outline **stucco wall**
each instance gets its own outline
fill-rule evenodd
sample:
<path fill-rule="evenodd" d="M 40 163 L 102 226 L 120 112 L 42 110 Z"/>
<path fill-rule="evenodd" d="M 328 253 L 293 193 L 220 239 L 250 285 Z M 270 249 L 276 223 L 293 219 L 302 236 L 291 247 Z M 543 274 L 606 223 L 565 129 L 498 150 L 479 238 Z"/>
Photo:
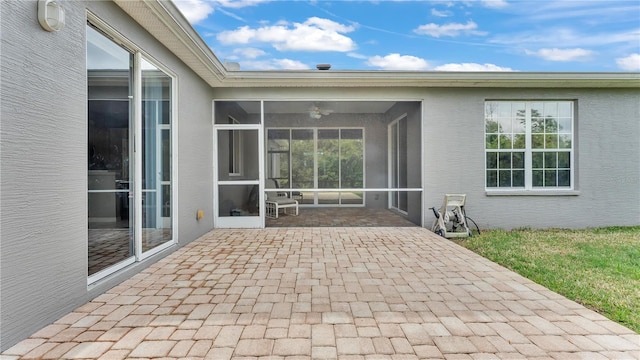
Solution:
<path fill-rule="evenodd" d="M 441 204 L 444 193 L 467 193 L 467 215 L 476 221 L 481 228 L 556 227 L 577 228 L 612 225 L 640 225 L 640 122 L 640 89 L 619 90 L 613 89 L 584 90 L 474 89 L 435 89 L 424 92 L 424 106 L 425 126 L 423 130 L 425 153 L 425 199 L 427 207 Z M 575 143 L 576 195 L 523 196 L 489 196 L 484 191 L 484 99 L 527 100 L 576 100 Z M 426 212 L 425 225 L 432 223 L 433 215 Z"/>
<path fill-rule="evenodd" d="M 213 228 L 212 207 L 211 89 L 111 2 L 65 1 L 66 25 L 60 32 L 52 33 L 42 30 L 37 19 L 37 1 L 1 1 L 0 5 L 2 42 L 0 106 L 1 112 L 0 225 L 0 351 L 5 349 L 112 286 L 127 278 L 167 252 L 131 267 L 91 288 L 87 286 L 87 100 L 85 27 L 87 7 L 178 75 L 178 105 L 179 113 L 176 130 L 180 139 L 176 150 L 182 160 L 178 166 L 179 215 L 178 239 L 181 246 Z M 204 209 L 207 216 L 198 223 L 195 219 L 196 209 Z"/>

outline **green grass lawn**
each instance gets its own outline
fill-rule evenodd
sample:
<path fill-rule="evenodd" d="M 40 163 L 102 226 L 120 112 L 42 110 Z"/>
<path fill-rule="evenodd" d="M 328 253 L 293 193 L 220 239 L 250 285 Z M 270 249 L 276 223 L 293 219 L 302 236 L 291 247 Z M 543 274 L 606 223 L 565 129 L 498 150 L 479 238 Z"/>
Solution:
<path fill-rule="evenodd" d="M 589 308 L 635 331 L 640 334 L 640 226 L 634 227 L 618 227 L 571 230 L 558 229 L 540 230 L 521 229 L 510 231 L 497 230 L 485 231 L 479 235 L 456 242 L 469 249 Z"/>

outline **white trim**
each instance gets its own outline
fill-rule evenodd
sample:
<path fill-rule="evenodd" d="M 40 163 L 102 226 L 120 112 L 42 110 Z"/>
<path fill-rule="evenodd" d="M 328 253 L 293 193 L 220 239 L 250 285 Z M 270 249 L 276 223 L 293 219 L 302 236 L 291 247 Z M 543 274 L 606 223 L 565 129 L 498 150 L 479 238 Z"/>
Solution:
<path fill-rule="evenodd" d="M 420 194 L 421 198 L 421 221 L 420 226 L 425 228 L 425 212 L 426 208 L 425 199 L 425 193 L 426 175 L 424 169 L 426 169 L 426 147 L 424 143 L 425 139 L 424 133 L 426 117 L 424 112 L 425 112 L 424 100 L 420 100 L 420 137 L 421 157 L 420 161 L 421 167 L 420 171 L 421 179 L 421 190 Z"/>
<path fill-rule="evenodd" d="M 131 256 L 126 259 L 108 267 L 93 274 L 87 277 L 87 285 L 90 286 L 95 283 L 103 279 L 108 276 L 117 272 L 137 262 L 136 261 L 135 256 Z"/>
<path fill-rule="evenodd" d="M 176 244 L 172 241 L 167 241 L 146 251 L 143 252 L 141 256 L 141 260 L 143 260 L 156 254 Z"/>
<path fill-rule="evenodd" d="M 134 198 L 134 217 L 133 221 L 134 241 L 134 253 L 137 261 L 141 261 L 142 255 L 142 201 L 143 197 L 142 180 L 142 141 L 142 77 L 140 63 L 141 65 L 142 55 L 136 51 L 134 63 L 133 99 L 134 101 L 133 114 L 134 129 L 133 127 L 134 139 L 133 149 L 134 153 L 134 177 L 133 182 L 134 188 L 133 192 Z"/>

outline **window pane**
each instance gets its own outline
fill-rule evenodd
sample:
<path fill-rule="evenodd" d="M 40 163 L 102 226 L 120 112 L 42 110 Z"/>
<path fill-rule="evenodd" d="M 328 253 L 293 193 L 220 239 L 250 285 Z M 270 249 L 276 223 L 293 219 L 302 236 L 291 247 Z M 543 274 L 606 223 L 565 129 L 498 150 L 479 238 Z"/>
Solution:
<path fill-rule="evenodd" d="M 502 102 L 495 102 L 496 105 L 497 103 L 497 111 L 498 117 L 503 118 L 509 118 L 512 116 L 511 109 L 511 103 L 509 102 L 504 102 L 500 101 Z"/>
<path fill-rule="evenodd" d="M 543 149 L 544 147 L 544 135 L 540 135 L 532 135 L 532 148 L 535 149 Z"/>
<path fill-rule="evenodd" d="M 570 174 L 571 174 L 570 170 L 559 170 L 558 173 L 558 186 L 567 187 L 571 186 L 570 179 Z"/>
<path fill-rule="evenodd" d="M 314 133 L 312 129 L 291 130 L 292 137 L 291 144 L 291 188 L 314 188 Z M 313 203 L 313 195 L 309 196 L 304 196 L 305 201 L 311 200 Z"/>
<path fill-rule="evenodd" d="M 513 160 L 512 167 L 515 169 L 524 169 L 524 152 L 514 152 L 513 155 Z"/>
<path fill-rule="evenodd" d="M 511 123 L 512 121 L 510 117 L 508 118 L 500 118 L 499 121 L 499 129 L 500 133 L 511 133 L 512 131 L 512 127 Z"/>
<path fill-rule="evenodd" d="M 512 147 L 512 135 L 508 134 L 509 135 L 505 135 L 501 134 L 500 137 L 500 145 L 499 143 L 500 149 L 511 149 Z"/>
<path fill-rule="evenodd" d="M 559 152 L 558 155 L 558 168 L 562 168 L 566 169 L 570 168 L 570 152 Z"/>
<path fill-rule="evenodd" d="M 486 154 L 486 168 L 489 169 L 496 169 L 497 167 L 497 161 L 498 153 L 496 152 L 489 152 L 487 153 Z"/>
<path fill-rule="evenodd" d="M 500 135 L 500 149 L 511 149 L 512 145 L 511 144 L 511 134 L 507 135 Z"/>
<path fill-rule="evenodd" d="M 498 133 L 499 129 L 499 126 L 497 121 L 492 119 L 487 119 L 485 123 L 485 131 L 487 134 L 492 133 Z"/>
<path fill-rule="evenodd" d="M 524 170 L 515 170 L 513 171 L 512 182 L 512 186 L 517 187 L 524 187 L 525 183 L 525 181 Z"/>
<path fill-rule="evenodd" d="M 143 179 L 142 238 L 142 250 L 147 251 L 172 239 L 172 225 L 171 216 L 164 216 L 170 203 L 171 194 L 165 193 L 170 189 L 171 179 L 170 163 L 171 155 L 171 141 L 170 114 L 163 114 L 164 109 L 169 109 L 162 104 L 171 100 L 171 88 L 172 78 L 154 65 L 142 58 L 141 70 L 142 74 L 143 117 L 142 150 L 143 167 L 142 172 Z M 163 126 L 164 118 L 169 118 L 169 124 Z"/>
<path fill-rule="evenodd" d="M 486 186 L 489 187 L 497 187 L 497 171 L 493 170 L 489 170 L 487 171 L 486 172 Z"/>
<path fill-rule="evenodd" d="M 532 167 L 535 169 L 539 169 L 544 167 L 543 159 L 544 157 L 544 153 L 540 152 L 536 152 L 532 153 Z"/>
<path fill-rule="evenodd" d="M 571 133 L 572 129 L 572 122 L 571 118 L 560 118 L 559 120 L 558 129 L 560 133 Z"/>
<path fill-rule="evenodd" d="M 530 103 L 531 112 L 531 116 L 535 118 L 536 117 L 543 117 L 544 113 L 544 103 L 542 102 L 534 102 Z"/>
<path fill-rule="evenodd" d="M 557 117 L 558 115 L 558 103 L 556 102 L 545 102 L 544 105 L 544 116 L 547 117 Z"/>
<path fill-rule="evenodd" d="M 340 173 L 341 179 L 340 188 L 363 188 L 363 154 L 364 154 L 362 133 L 362 129 L 353 129 L 351 130 L 341 130 L 340 149 Z M 342 194 L 346 196 L 347 192 Z"/>
<path fill-rule="evenodd" d="M 558 129 L 558 123 L 556 119 L 554 118 L 546 118 L 545 121 L 545 133 L 550 134 L 548 133 L 554 134 L 552 133 L 557 133 Z"/>
<path fill-rule="evenodd" d="M 545 152 L 544 155 L 544 167 L 545 169 L 556 168 L 557 166 L 557 153 L 555 152 Z"/>
<path fill-rule="evenodd" d="M 318 130 L 317 153 L 317 162 L 318 188 L 339 188 L 339 130 Z M 334 194 L 330 193 L 319 194 L 324 198 L 327 195 L 331 194 L 330 203 L 333 203 L 333 199 L 338 199 L 338 193 Z"/>
<path fill-rule="evenodd" d="M 558 148 L 558 136 L 556 135 L 545 135 L 545 148 L 550 149 L 554 149 Z"/>
<path fill-rule="evenodd" d="M 541 170 L 533 170 L 532 173 L 532 186 L 537 187 L 541 187 L 544 185 L 543 176 L 543 171 Z"/>
<path fill-rule="evenodd" d="M 489 149 L 498 149 L 498 135 L 492 134 L 486 136 L 486 148 Z"/>
<path fill-rule="evenodd" d="M 531 120 L 531 132 L 535 134 L 538 133 L 544 133 L 544 118 L 534 117 Z"/>
<path fill-rule="evenodd" d="M 133 227 L 134 201 L 129 196 L 129 191 L 133 189 L 133 174 L 131 133 L 133 128 L 132 103 L 129 96 L 133 94 L 132 88 L 134 59 L 132 54 L 87 24 L 86 30 L 87 64 L 87 89 L 88 97 L 87 130 L 88 160 L 87 164 L 88 200 L 87 222 L 88 228 L 88 275 L 93 275 L 134 255 Z"/>
<path fill-rule="evenodd" d="M 559 135 L 559 143 L 558 147 L 561 148 L 566 149 L 570 149 L 572 146 L 571 135 Z"/>
<path fill-rule="evenodd" d="M 495 119 L 497 116 L 497 109 L 499 102 L 495 102 L 487 101 L 485 104 L 485 119 L 489 120 L 490 119 Z"/>
<path fill-rule="evenodd" d="M 557 172 L 556 170 L 545 170 L 545 182 L 544 186 L 547 187 L 552 187 L 556 186 L 556 182 Z"/>
<path fill-rule="evenodd" d="M 502 169 L 510 169 L 511 167 L 511 153 L 499 153 L 499 168 Z"/>
<path fill-rule="evenodd" d="M 509 170 L 499 170 L 499 187 L 510 187 L 511 185 L 511 171 Z"/>
<path fill-rule="evenodd" d="M 513 148 L 516 149 L 525 149 L 526 145 L 526 138 L 525 134 L 516 134 L 515 136 L 514 134 L 514 139 Z"/>
<path fill-rule="evenodd" d="M 572 110 L 573 108 L 573 103 L 569 101 L 558 102 L 558 115 L 559 117 L 568 118 L 572 118 L 573 116 Z"/>

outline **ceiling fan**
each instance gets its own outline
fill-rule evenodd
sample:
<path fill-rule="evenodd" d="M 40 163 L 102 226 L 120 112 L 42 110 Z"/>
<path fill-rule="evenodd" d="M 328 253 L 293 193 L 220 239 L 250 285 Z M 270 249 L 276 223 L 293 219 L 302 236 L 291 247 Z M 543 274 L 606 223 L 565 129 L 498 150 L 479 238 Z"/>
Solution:
<path fill-rule="evenodd" d="M 309 116 L 313 119 L 319 119 L 324 115 L 328 115 L 334 112 L 334 110 L 321 108 L 319 104 L 313 104 L 308 110 L 309 112 Z"/>

